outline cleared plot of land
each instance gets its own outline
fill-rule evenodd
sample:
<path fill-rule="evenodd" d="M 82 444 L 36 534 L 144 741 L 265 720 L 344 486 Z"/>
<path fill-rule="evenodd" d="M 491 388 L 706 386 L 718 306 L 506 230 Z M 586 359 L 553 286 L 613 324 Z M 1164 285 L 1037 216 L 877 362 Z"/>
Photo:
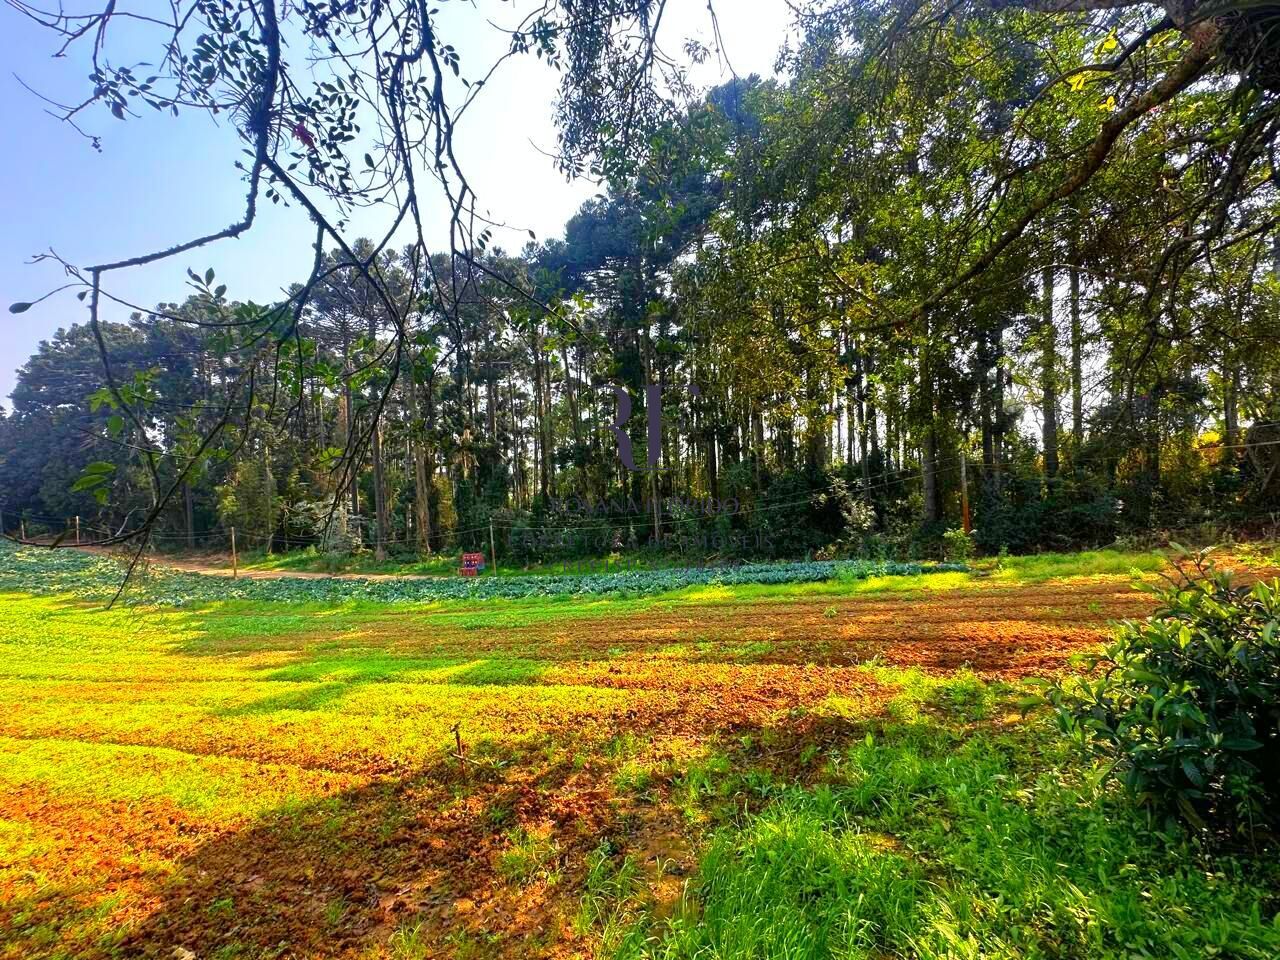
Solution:
<path fill-rule="evenodd" d="M 380 609 L 228 604 L 192 611 L 104 610 L 61 598 L 6 594 L 0 606 L 0 956 L 172 956 L 180 946 L 200 957 L 319 956 L 582 956 L 680 943 L 680 894 L 706 852 L 709 832 L 740 806 L 764 809 L 787 789 L 840 779 L 831 768 L 889 723 L 960 747 L 973 729 L 1015 730 L 1020 721 L 988 686 L 1055 669 L 1102 638 L 1108 618 L 1144 615 L 1151 601 L 1115 577 L 1034 584 L 972 584 L 970 588 L 753 599 L 710 588 L 675 598 Z M 711 955 L 736 956 L 726 943 L 779 955 L 783 946 L 729 936 Z M 903 839 L 873 831 L 896 864 Z M 452 756 L 460 735 L 466 759 Z"/>

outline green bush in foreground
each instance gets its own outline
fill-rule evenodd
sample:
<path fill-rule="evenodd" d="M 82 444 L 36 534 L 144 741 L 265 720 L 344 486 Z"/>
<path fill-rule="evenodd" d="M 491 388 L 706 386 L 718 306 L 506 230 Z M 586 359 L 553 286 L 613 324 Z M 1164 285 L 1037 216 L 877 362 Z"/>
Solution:
<path fill-rule="evenodd" d="M 1200 829 L 1234 828 L 1251 832 L 1260 820 L 1275 820 L 1280 799 L 1280 582 L 1258 583 L 1249 588 L 1234 585 L 1229 574 L 1215 569 L 1201 554 L 1194 557 L 1185 582 L 1166 589 L 1140 584 L 1161 598 L 1161 605 L 1146 622 L 1124 622 L 1103 655 L 1093 660 L 1094 677 L 1047 685 L 1046 696 L 1027 701 L 1052 703 L 1062 730 L 1107 760 L 1139 801 L 1176 811 Z"/>

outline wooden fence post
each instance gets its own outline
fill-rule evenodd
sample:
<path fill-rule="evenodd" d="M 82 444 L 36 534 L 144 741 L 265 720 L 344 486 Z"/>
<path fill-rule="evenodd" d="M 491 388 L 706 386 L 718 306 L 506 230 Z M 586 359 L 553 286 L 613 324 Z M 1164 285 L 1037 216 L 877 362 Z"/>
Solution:
<path fill-rule="evenodd" d="M 493 566 L 493 573 L 496 577 L 498 573 L 498 567 L 496 555 L 496 551 L 493 525 L 490 521 L 489 526 L 491 553 L 491 558 Z"/>
<path fill-rule="evenodd" d="M 75 542 L 78 547 L 81 543 L 80 524 L 80 518 L 77 514 L 75 518 Z"/>
<path fill-rule="evenodd" d="M 238 578 L 238 559 L 236 545 L 236 535 L 235 528 L 233 525 L 230 529 L 231 550 L 233 565 L 233 579 Z"/>

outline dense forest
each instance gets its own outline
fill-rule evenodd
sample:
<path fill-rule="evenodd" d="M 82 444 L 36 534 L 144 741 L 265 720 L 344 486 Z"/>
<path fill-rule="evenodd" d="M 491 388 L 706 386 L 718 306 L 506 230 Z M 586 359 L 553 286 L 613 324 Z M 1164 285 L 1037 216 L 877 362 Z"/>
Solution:
<path fill-rule="evenodd" d="M 249 304 L 192 262 L 184 300 L 138 310 L 129 323 L 70 324 L 25 364 L 0 429 L 0 507 L 6 532 L 57 533 L 78 516 L 83 539 L 114 535 L 146 514 L 157 487 L 181 479 L 149 534 L 161 548 L 221 546 L 234 525 L 242 546 L 424 554 L 490 546 L 519 561 L 650 547 L 721 557 L 827 555 L 936 556 L 957 527 L 988 553 L 1084 546 L 1203 525 L 1211 537 L 1273 529 L 1280 520 L 1280 242 L 1273 79 L 1196 71 L 1162 92 L 1171 65 L 1194 56 L 1195 41 L 1132 8 L 1073 18 L 1012 10 L 946 19 L 924 31 L 899 28 L 921 5 L 831 4 L 801 14 L 804 42 L 780 52 L 779 79 L 736 78 L 688 104 L 651 136 L 642 165 L 605 165 L 600 193 L 569 221 L 562 236 L 505 252 L 484 231 L 462 256 L 396 240 L 316 245 L 317 273 L 286 306 Z M 635 471 L 618 454 L 619 388 L 626 390 Z M 117 389 L 103 386 L 104 345 Z"/>

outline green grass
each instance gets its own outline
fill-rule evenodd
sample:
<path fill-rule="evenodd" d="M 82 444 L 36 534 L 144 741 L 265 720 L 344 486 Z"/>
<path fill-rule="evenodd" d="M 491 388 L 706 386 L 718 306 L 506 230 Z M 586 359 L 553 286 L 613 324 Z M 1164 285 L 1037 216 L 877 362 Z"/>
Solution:
<path fill-rule="evenodd" d="M 1111 577 L 1128 576 L 1135 571 L 1144 574 L 1156 573 L 1168 563 L 1162 554 L 1148 552 L 1139 553 L 1109 549 L 1071 553 L 1050 553 L 1000 558 L 992 576 L 998 580 L 1022 583 L 1042 582 L 1050 579 L 1076 577 Z"/>
<path fill-rule="evenodd" d="M 1022 721 L 1010 707 L 1018 692 L 966 671 L 906 669 L 813 643 L 807 631 L 891 619 L 897 636 L 932 617 L 996 617 L 1024 583 L 1040 603 L 1047 578 L 1106 577 L 1119 593 L 1132 567 L 1151 572 L 1157 559 L 1109 552 L 1005 561 L 1000 570 L 782 584 L 700 584 L 656 596 L 554 596 L 429 602 L 200 600 L 183 607 L 117 607 L 62 594 L 0 593 L 0 958 L 127 956 L 123 938 L 140 929 L 159 956 L 203 923 L 197 956 L 270 956 L 290 936 L 288 953 L 323 956 L 336 943 L 359 943 L 358 957 L 477 956 L 571 948 L 554 937 L 569 929 L 579 954 L 623 958 L 1071 958 L 1075 960 L 1280 956 L 1280 870 L 1272 853 L 1225 855 L 1139 813 L 1037 719 Z M 1067 584 L 1052 590 L 1053 623 L 1098 625 Z M 520 941 L 485 924 L 530 915 L 542 926 Z M 449 911 L 464 901 L 497 906 L 459 921 Z M 954 604 L 955 591 L 988 592 L 986 605 Z M 766 713 L 735 714 L 758 698 L 776 698 Z M 453 760 L 455 724 L 464 738 L 467 766 Z M 415 905 L 404 915 L 380 913 L 399 896 Z M 64 562 L 44 553 L 25 570 Z M 697 616 L 713 606 L 717 634 Z M 798 621 L 776 617 L 797 600 Z M 816 675 L 832 684 L 799 694 Z M 458 859 L 431 860 L 448 843 Z M 777 636 L 750 632 L 764 619 Z"/>
<path fill-rule="evenodd" d="M 376 574 L 435 576 L 456 576 L 460 565 L 460 554 L 439 554 L 425 558 L 393 556 L 382 562 L 377 562 L 373 551 L 364 551 L 348 556 L 324 553 L 311 546 L 304 549 L 269 553 L 264 550 L 247 551 L 239 556 L 239 568 L 245 570 L 328 573 Z M 229 557 L 221 560 L 217 565 L 230 568 Z"/>
<path fill-rule="evenodd" d="M 993 701 L 1005 696 L 968 674 L 943 680 L 916 674 L 903 677 L 905 704 L 850 745 L 825 751 L 815 786 L 759 779 L 752 792 L 740 762 L 691 773 L 698 785 L 687 786 L 703 804 L 738 796 L 738 804 L 720 804 L 722 827 L 713 834 L 679 911 L 669 919 L 645 920 L 628 891 L 619 895 L 632 926 L 609 932 L 614 956 L 621 958 L 881 958 L 1032 958 L 1235 957 L 1262 960 L 1280 955 L 1280 869 L 1273 858 L 1241 859 L 1207 850 L 1176 826 L 1154 822 L 1109 789 L 1099 787 L 1095 772 L 1056 739 L 1047 724 L 1033 722 L 1006 732 L 987 726 L 973 733 L 968 724 L 992 714 Z M 740 799 L 753 793 L 763 802 L 743 814 Z M 608 919 L 610 910 L 593 900 L 590 915 Z"/>
<path fill-rule="evenodd" d="M 508 833 L 508 846 L 498 857 L 497 868 L 502 877 L 525 885 L 538 877 L 554 878 L 554 868 L 559 849 L 549 829 L 535 830 L 519 827 Z"/>

